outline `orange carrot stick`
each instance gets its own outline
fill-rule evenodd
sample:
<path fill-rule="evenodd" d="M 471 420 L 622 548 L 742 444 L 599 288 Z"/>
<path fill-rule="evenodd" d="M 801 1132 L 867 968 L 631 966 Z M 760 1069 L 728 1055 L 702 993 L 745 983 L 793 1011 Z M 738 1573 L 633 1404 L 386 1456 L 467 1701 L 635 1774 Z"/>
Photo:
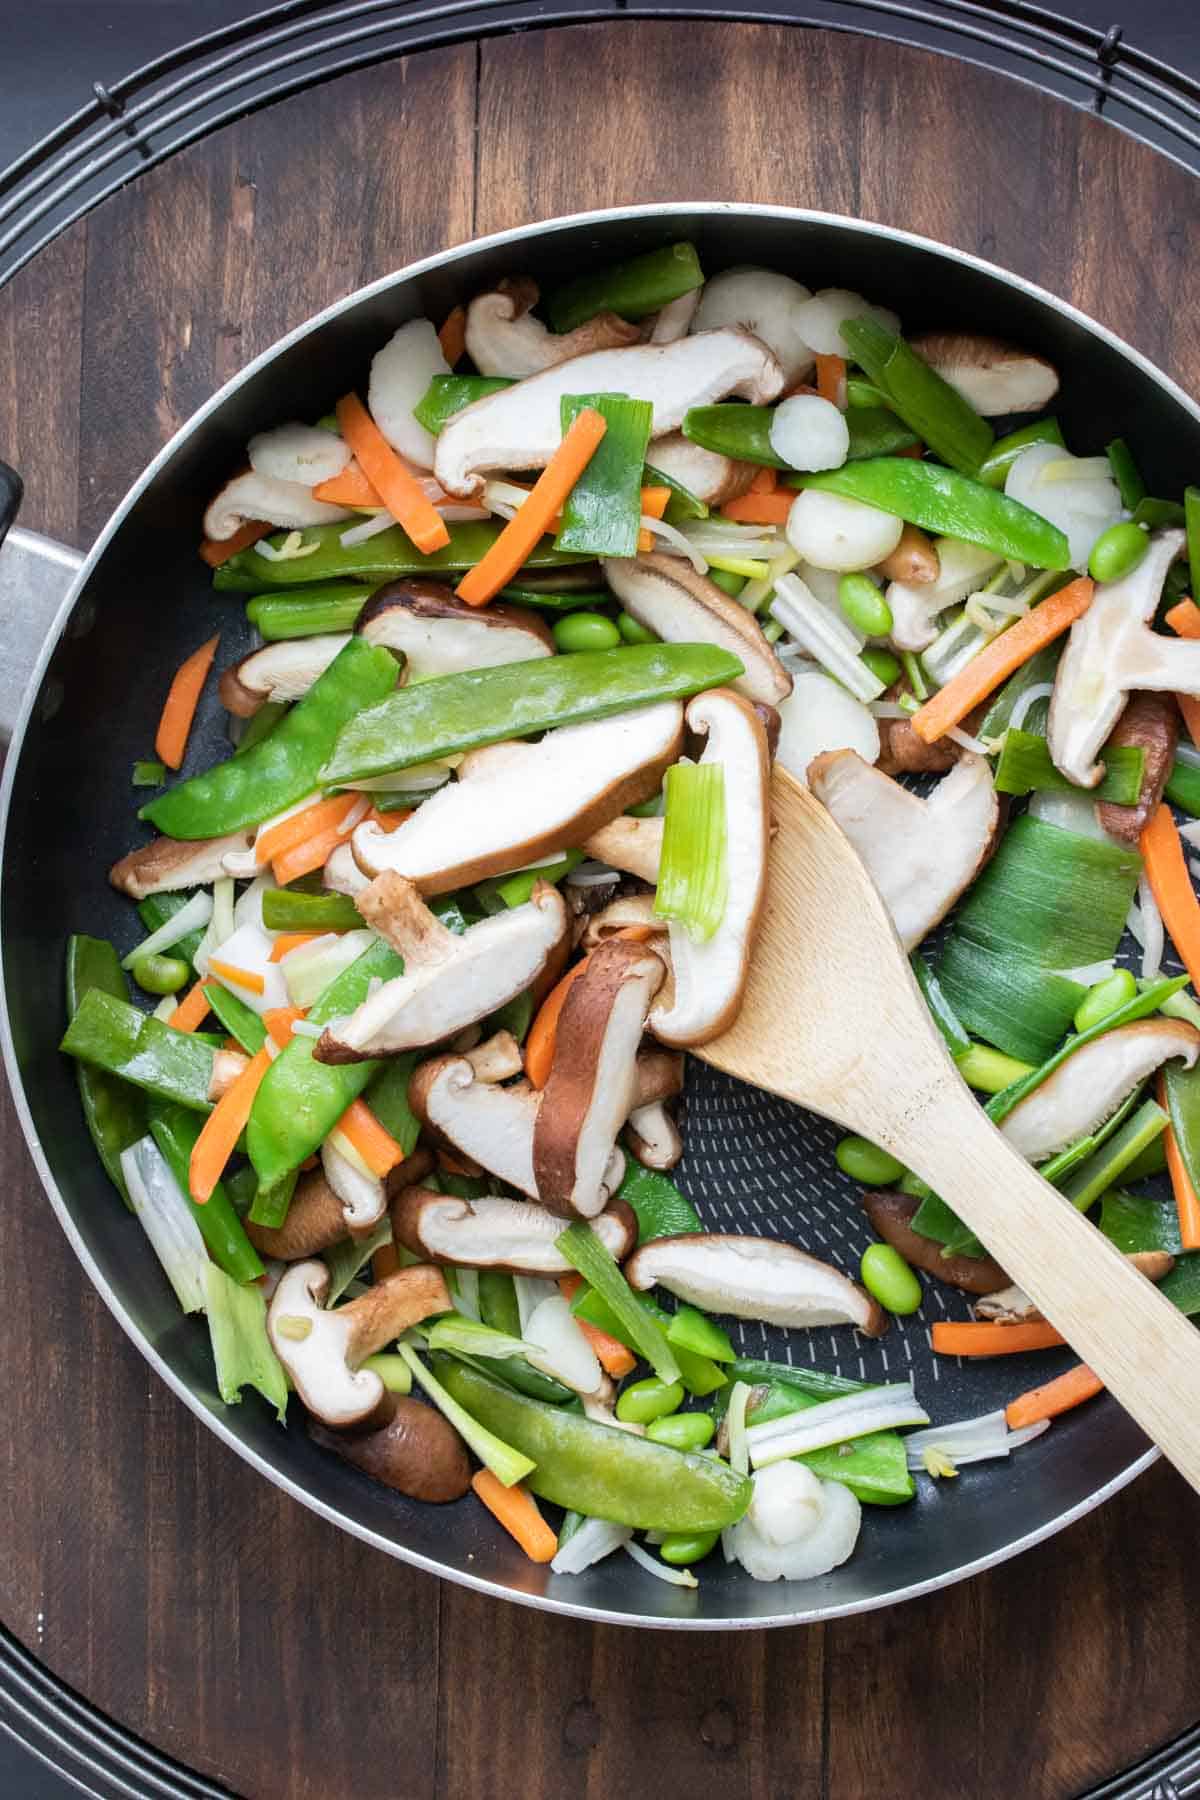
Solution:
<path fill-rule="evenodd" d="M 931 1346 L 936 1353 L 968 1357 L 980 1357 L 1032 1351 L 1061 1345 L 1066 1341 L 1051 1324 L 1042 1321 L 1020 1324 L 998 1324 L 986 1321 L 941 1321 L 931 1326 Z"/>
<path fill-rule="evenodd" d="M 279 962 L 294 950 L 326 934 L 307 931 L 295 931 L 297 932 L 282 933 L 276 938 L 269 956 L 270 962 Z"/>
<path fill-rule="evenodd" d="M 912 716 L 911 725 L 924 742 L 932 743 L 961 722 L 965 715 L 1035 653 L 1062 635 L 1090 607 L 1095 585 L 1091 578 L 1079 577 L 1045 599 L 998 636 Z"/>
<path fill-rule="evenodd" d="M 816 354 L 816 382 L 818 395 L 844 411 L 847 403 L 847 367 L 845 359 L 837 354 Z"/>
<path fill-rule="evenodd" d="M 443 356 L 452 371 L 465 352 L 465 336 L 466 310 L 461 304 L 454 307 L 447 316 L 438 332 L 438 336 Z"/>
<path fill-rule="evenodd" d="M 641 488 L 640 502 L 642 515 L 658 519 L 663 518 L 671 497 L 671 489 L 664 487 L 657 486 Z M 647 553 L 653 549 L 655 535 L 643 526 L 639 531 L 637 549 L 639 553 Z"/>
<path fill-rule="evenodd" d="M 208 984 L 205 980 L 198 980 L 175 1009 L 168 1022 L 173 1029 L 189 1033 L 198 1029 L 210 1011 L 210 1004 L 205 990 Z"/>
<path fill-rule="evenodd" d="M 220 567 L 241 551 L 275 531 L 276 527 L 265 521 L 246 521 L 230 538 L 218 540 L 205 538 L 200 544 L 199 555 L 212 568 Z"/>
<path fill-rule="evenodd" d="M 219 634 L 214 636 L 186 659 L 175 673 L 162 712 L 155 740 L 155 747 L 160 760 L 173 769 L 178 769 L 183 761 L 189 734 L 204 683 L 212 664 L 219 641 Z"/>
<path fill-rule="evenodd" d="M 313 489 L 313 498 L 331 504 L 364 510 L 382 509 L 384 503 L 379 493 L 365 475 L 356 460 L 352 459 L 342 472 L 315 485 Z"/>
<path fill-rule="evenodd" d="M 724 503 L 720 509 L 722 516 L 740 522 L 770 525 L 784 525 L 797 495 L 792 490 L 780 489 L 769 493 L 752 491 Z"/>
<path fill-rule="evenodd" d="M 417 548 L 426 556 L 450 543 L 448 528 L 417 481 L 391 447 L 356 394 L 350 393 L 338 401 L 336 411 L 339 427 L 366 477 Z"/>
<path fill-rule="evenodd" d="M 484 605 L 505 585 L 528 558 L 593 456 L 608 429 L 604 417 L 595 409 L 585 408 L 578 414 L 529 495 L 478 564 L 466 573 L 454 591 L 470 605 Z"/>
<path fill-rule="evenodd" d="M 214 973 L 237 986 L 241 987 L 252 993 L 260 995 L 265 992 L 265 979 L 262 974 L 210 957 L 209 967 Z"/>
<path fill-rule="evenodd" d="M 262 1013 L 263 1022 L 273 1043 L 280 1049 L 286 1048 L 292 1037 L 294 1024 L 306 1016 L 306 1009 L 295 1006 L 285 1006 L 267 1009 Z"/>
<path fill-rule="evenodd" d="M 1050 1382 L 1021 1394 L 1008 1404 L 1005 1411 L 1008 1428 L 1015 1430 L 1053 1418 L 1103 1391 L 1104 1384 L 1086 1364 L 1078 1364 Z"/>
<path fill-rule="evenodd" d="M 378 1178 L 383 1178 L 404 1159 L 404 1149 L 386 1130 L 363 1100 L 357 1097 L 341 1116 L 335 1129 L 343 1134 L 365 1163 Z"/>
<path fill-rule="evenodd" d="M 1182 1248 L 1186 1251 L 1200 1249 L 1200 1200 L 1187 1170 L 1173 1126 L 1169 1122 L 1163 1135 L 1164 1149 L 1178 1216 Z M 1156 1096 L 1160 1107 L 1169 1112 L 1165 1074 L 1160 1070 L 1156 1079 Z"/>
<path fill-rule="evenodd" d="M 270 1065 L 271 1055 L 265 1045 L 250 1061 L 207 1118 L 193 1148 L 189 1163 L 189 1190 L 193 1200 L 200 1204 L 207 1202 L 235 1148 L 248 1119 L 255 1094 Z"/>
<path fill-rule="evenodd" d="M 324 831 L 340 824 L 358 801 L 357 794 L 337 794 L 294 813 L 261 834 L 256 845 L 256 855 L 260 864 L 272 863 L 277 857 Z"/>
<path fill-rule="evenodd" d="M 1181 839 L 1169 806 L 1163 801 L 1142 830 L 1140 845 L 1145 873 L 1169 935 L 1194 984 L 1200 981 L 1200 909 L 1186 863 Z"/>
<path fill-rule="evenodd" d="M 272 865 L 274 877 L 279 886 L 284 886 L 324 866 L 330 856 L 347 838 L 346 829 L 335 827 L 320 833 L 276 858 Z"/>
<path fill-rule="evenodd" d="M 1191 598 L 1183 598 L 1164 615 L 1166 623 L 1180 636 L 1191 639 L 1200 638 L 1200 609 Z M 1190 695 L 1176 694 L 1176 700 L 1193 745 L 1200 747 L 1200 699 Z"/>
<path fill-rule="evenodd" d="M 576 1323 L 591 1346 L 604 1371 L 614 1379 L 621 1379 L 636 1367 L 636 1359 L 626 1346 L 598 1327 L 582 1319 L 576 1318 Z M 582 1284 L 582 1277 L 576 1274 L 559 1277 L 558 1285 L 565 1299 L 571 1300 Z"/>
<path fill-rule="evenodd" d="M 505 1487 L 489 1468 L 480 1468 L 472 1478 L 472 1488 L 486 1507 L 535 1563 L 549 1563 L 557 1552 L 558 1543 L 557 1537 L 542 1516 L 533 1497 L 520 1485 Z"/>
<path fill-rule="evenodd" d="M 373 805 L 362 822 L 376 824 L 386 835 L 391 833 L 413 816 L 413 809 L 402 809 L 383 813 Z"/>
<path fill-rule="evenodd" d="M 748 492 L 752 494 L 772 494 L 778 486 L 778 477 L 776 469 L 766 466 L 758 468 L 751 481 Z"/>

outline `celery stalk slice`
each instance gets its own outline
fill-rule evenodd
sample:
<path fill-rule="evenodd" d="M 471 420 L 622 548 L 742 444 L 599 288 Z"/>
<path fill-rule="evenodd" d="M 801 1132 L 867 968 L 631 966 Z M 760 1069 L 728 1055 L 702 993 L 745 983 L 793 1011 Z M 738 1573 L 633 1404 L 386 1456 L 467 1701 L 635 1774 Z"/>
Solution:
<path fill-rule="evenodd" d="M 659 877 L 654 912 L 680 925 L 695 942 L 707 942 L 720 925 L 728 899 L 728 866 L 724 768 L 718 763 L 678 763 L 667 769 L 665 781 L 666 809 Z"/>

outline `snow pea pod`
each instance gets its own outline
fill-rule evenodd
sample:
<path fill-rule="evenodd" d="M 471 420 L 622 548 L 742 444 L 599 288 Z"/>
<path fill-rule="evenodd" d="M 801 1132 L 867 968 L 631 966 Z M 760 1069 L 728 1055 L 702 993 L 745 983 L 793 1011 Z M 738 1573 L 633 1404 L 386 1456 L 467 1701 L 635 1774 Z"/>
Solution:
<path fill-rule="evenodd" d="M 479 1422 L 536 1463 L 526 1483 L 536 1496 L 582 1513 L 643 1529 L 696 1532 L 720 1530 L 743 1516 L 752 1495 L 751 1481 L 714 1457 L 677 1450 L 520 1395 L 451 1357 L 434 1356 L 437 1375 L 456 1400 Z"/>
<path fill-rule="evenodd" d="M 331 582 L 285 592 L 258 594 L 246 603 L 246 616 L 267 641 L 272 641 L 353 630 L 363 606 L 375 590 L 375 583 Z"/>
<path fill-rule="evenodd" d="M 255 1095 L 246 1131 L 247 1153 L 259 1176 L 260 1190 L 270 1190 L 320 1145 L 351 1102 L 361 1094 L 380 1067 L 378 1059 L 336 1066 L 314 1061 L 314 1038 L 294 1036 L 268 1069 Z M 371 980 L 376 977 L 385 982 L 403 974 L 403 959 L 381 941 L 372 945 L 326 987 L 308 1013 L 310 1023 L 321 1025 L 356 1008 L 366 998 Z"/>
<path fill-rule="evenodd" d="M 769 437 L 774 408 L 729 402 L 691 408 L 684 417 L 683 434 L 703 448 L 740 460 L 785 470 L 792 467 L 775 452 Z M 862 407 L 850 409 L 845 416 L 850 436 L 847 460 L 856 460 L 890 454 L 918 443 L 917 435 L 889 409 L 882 407 Z"/>
<path fill-rule="evenodd" d="M 212 980 L 205 989 L 212 1011 L 231 1037 L 236 1039 L 243 1051 L 252 1056 L 261 1049 L 266 1040 L 267 1032 L 260 1015 L 218 981 Z"/>
<path fill-rule="evenodd" d="M 177 840 L 218 837 L 264 821 L 311 793 L 318 785 L 318 773 L 335 745 L 340 731 L 361 709 L 383 699 L 395 686 L 399 667 L 391 652 L 353 636 L 305 695 L 267 738 L 250 750 L 180 784 L 142 809 L 139 816 Z"/>
<path fill-rule="evenodd" d="M 434 376 L 426 392 L 413 410 L 414 417 L 430 434 L 437 435 L 454 416 L 476 401 L 515 384 L 513 378 L 448 374 Z"/>
<path fill-rule="evenodd" d="M 976 543 L 1001 555 L 1039 568 L 1058 571 L 1069 568 L 1069 547 L 1065 535 L 1040 515 L 998 491 L 949 468 L 905 458 L 883 457 L 845 465 L 840 469 L 791 477 L 793 485 L 834 493 L 865 503 L 933 532 Z"/>
<path fill-rule="evenodd" d="M 218 1182 L 206 1204 L 198 1205 L 191 1198 L 188 1185 L 190 1156 L 202 1127 L 197 1114 L 177 1105 L 151 1100 L 149 1111 L 150 1131 L 173 1175 L 215 1262 L 234 1280 L 241 1283 L 257 1280 L 264 1272 L 260 1258 L 250 1242 L 222 1183 Z"/>
<path fill-rule="evenodd" d="M 699 1216 L 692 1204 L 666 1176 L 637 1164 L 631 1157 L 618 1196 L 633 1208 L 638 1221 L 640 1244 L 659 1237 L 698 1232 L 703 1229 Z"/>
<path fill-rule="evenodd" d="M 309 893 L 296 888 L 266 889 L 262 897 L 263 926 L 268 930 L 325 932 L 361 928 L 363 920 L 350 896 L 331 893 Z"/>
<path fill-rule="evenodd" d="M 739 659 L 712 644 L 661 644 L 573 654 L 446 675 L 404 688 L 348 720 L 318 778 L 326 787 L 396 770 L 477 747 L 591 719 L 602 718 L 667 699 L 681 699 L 708 688 L 729 683 L 743 672 Z"/>
<path fill-rule="evenodd" d="M 915 1484 L 907 1468 L 904 1440 L 894 1431 L 879 1431 L 843 1444 L 832 1445 L 795 1458 L 822 1479 L 838 1481 L 850 1489 L 863 1504 L 901 1505 L 915 1495 Z M 811 1407 L 821 1402 L 792 1385 L 781 1382 L 770 1385 L 762 1399 L 747 1412 L 747 1424 L 761 1424 Z"/>
<path fill-rule="evenodd" d="M 405 575 L 435 575 L 467 569 L 480 561 L 500 533 L 500 524 L 469 521 L 449 523 L 450 544 L 427 555 L 420 552 L 398 525 L 357 544 L 346 546 L 340 540 L 347 528 L 344 522 L 307 528 L 302 542 L 318 546 L 309 556 L 273 561 L 259 554 L 254 546 L 235 555 L 214 572 L 213 589 L 258 594 L 266 590 L 296 588 L 326 581 L 371 581 L 376 584 Z M 525 567 L 550 567 L 581 562 L 589 559 L 556 549 L 552 539 L 544 538 L 526 560 Z M 288 534 L 283 531 L 268 542 L 278 547 Z"/>
<path fill-rule="evenodd" d="M 76 1073 L 85 1122 L 106 1171 L 128 1205 L 128 1194 L 120 1163 L 121 1152 L 145 1135 L 145 1103 L 138 1089 L 100 1067 L 77 1059 Z M 109 942 L 76 933 L 68 939 L 66 963 L 66 998 L 68 1018 L 73 1020 L 88 993 L 94 991 L 127 1005 L 127 987 L 116 950 Z"/>
<path fill-rule="evenodd" d="M 976 475 L 994 445 L 994 431 L 973 407 L 902 339 L 867 317 L 846 320 L 839 328 L 853 358 L 885 396 L 888 404 L 940 460 L 966 475 Z"/>
<path fill-rule="evenodd" d="M 582 274 L 549 293 L 544 308 L 553 333 L 568 333 L 604 310 L 633 321 L 641 318 L 702 285 L 704 278 L 695 246 L 686 241 L 660 248 L 592 273 Z"/>
<path fill-rule="evenodd" d="M 1049 443 L 1065 448 L 1061 429 L 1056 418 L 1049 417 L 1034 422 L 1015 431 L 996 441 L 978 469 L 978 479 L 990 487 L 1003 488 L 1009 469 L 1018 456 L 1031 445 Z"/>
<path fill-rule="evenodd" d="M 97 987 L 86 991 L 60 1045 L 61 1050 L 94 1067 L 119 1077 L 163 1100 L 176 1102 L 194 1111 L 206 1113 L 212 1110 L 209 1095 L 214 1049 L 191 1034 L 180 1032 Z"/>

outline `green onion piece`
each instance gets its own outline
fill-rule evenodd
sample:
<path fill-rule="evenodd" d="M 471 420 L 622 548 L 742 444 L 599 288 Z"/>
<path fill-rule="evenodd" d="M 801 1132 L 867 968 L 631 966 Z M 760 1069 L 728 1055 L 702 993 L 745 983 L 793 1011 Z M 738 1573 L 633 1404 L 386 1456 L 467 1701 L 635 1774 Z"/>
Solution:
<path fill-rule="evenodd" d="M 1016 704 L 1031 688 L 1053 683 L 1064 641 L 1059 640 L 1039 651 L 1012 675 L 992 700 L 979 726 L 977 735 L 984 741 L 999 739 L 1008 728 Z M 1049 697 L 1043 702 L 1037 702 L 1025 713 L 1024 724 L 1031 728 L 1043 725 L 1048 711 Z M 1036 717 L 1040 704 L 1045 709 Z"/>
<path fill-rule="evenodd" d="M 482 1322 L 496 1331 L 517 1339 L 521 1337 L 520 1313 L 512 1276 L 505 1271 L 484 1269 L 479 1272 L 479 1305 Z"/>
<path fill-rule="evenodd" d="M 952 929 L 937 965 L 937 974 L 949 1001 L 968 1030 L 1016 1059 L 1037 1064 L 1049 1057 L 1068 1027 L 1086 991 L 1082 984 L 1047 971 L 1011 946 L 991 947 Z"/>
<path fill-rule="evenodd" d="M 724 769 L 720 763 L 676 763 L 667 770 L 665 780 L 666 808 L 655 914 L 679 924 L 696 943 L 708 942 L 722 921 L 728 897 L 728 867 Z"/>
<path fill-rule="evenodd" d="M 783 1383 L 816 1401 L 821 1401 L 866 1391 L 872 1384 L 815 1369 L 774 1363 L 763 1359 L 737 1358 L 729 1370 L 732 1376 L 753 1386 Z"/>
<path fill-rule="evenodd" d="M 286 1220 L 298 1178 L 299 1169 L 291 1169 L 266 1186 L 259 1184 L 248 1216 L 249 1222 L 267 1229 L 279 1229 Z"/>
<path fill-rule="evenodd" d="M 636 555 L 640 528 L 642 472 L 653 418 L 652 403 L 614 394 L 564 395 L 559 403 L 563 436 L 582 410 L 595 410 L 605 419 L 607 431 L 564 503 L 556 544 L 559 549 L 626 558 Z"/>
<path fill-rule="evenodd" d="M 1008 472 L 1016 458 L 1032 444 L 1050 443 L 1065 448 L 1064 440 L 1057 419 L 1051 417 L 1036 421 L 997 440 L 979 468 L 978 478 L 990 487 L 1003 487 Z"/>
<path fill-rule="evenodd" d="M 427 1340 L 430 1350 L 444 1350 L 457 1353 L 463 1352 L 488 1360 L 516 1357 L 527 1359 L 531 1352 L 536 1354 L 536 1346 L 526 1343 L 520 1336 L 500 1331 L 487 1324 L 455 1312 L 441 1315 L 427 1331 Z"/>
<path fill-rule="evenodd" d="M 992 1095 L 1001 1093 L 1014 1082 L 1032 1073 L 1033 1065 L 1000 1053 L 986 1045 L 973 1043 L 955 1058 L 959 1072 L 972 1088 Z"/>
<path fill-rule="evenodd" d="M 1046 739 L 1042 736 L 1019 728 L 1008 727 L 995 772 L 996 792 L 1022 796 L 1033 791 L 1083 792 L 1058 771 L 1051 760 Z M 1140 746 L 1107 746 L 1104 752 L 1105 773 L 1098 787 L 1089 791 L 1094 798 L 1127 806 L 1135 805 L 1140 794 L 1144 771 L 1145 753 Z"/>
<path fill-rule="evenodd" d="M 745 586 L 747 579 L 744 575 L 727 573 L 724 569 L 714 567 L 710 562 L 709 579 L 724 592 L 731 596 L 736 598 Z"/>
<path fill-rule="evenodd" d="M 922 955 L 915 951 L 910 955 L 910 963 L 919 988 L 932 1016 L 952 1055 L 958 1056 L 971 1048 L 971 1041 L 946 997 L 939 981 Z"/>
<path fill-rule="evenodd" d="M 1163 1069 L 1167 1105 L 1174 1138 L 1187 1174 L 1194 1188 L 1200 1191 L 1200 1068 L 1187 1069 L 1177 1060 L 1166 1064 Z"/>
<path fill-rule="evenodd" d="M 400 1145 L 406 1157 L 415 1149 L 420 1130 L 420 1122 L 412 1110 L 408 1100 L 408 1087 L 414 1069 L 423 1052 L 414 1050 L 386 1059 L 383 1067 L 368 1086 L 364 1098 L 381 1125 Z"/>
<path fill-rule="evenodd" d="M 901 650 L 900 660 L 915 700 L 922 701 L 929 699 L 930 689 L 920 657 L 910 650 Z"/>
<path fill-rule="evenodd" d="M 1133 523 L 1144 526 L 1150 530 L 1185 527 L 1186 521 L 1185 507 L 1177 502 L 1146 495 L 1133 510 Z"/>
<path fill-rule="evenodd" d="M 940 460 L 967 475 L 975 475 L 993 447 L 994 433 L 972 406 L 901 339 L 868 317 L 845 321 L 840 329 L 852 357 L 887 398 L 887 403 Z"/>
<path fill-rule="evenodd" d="M 704 277 L 695 246 L 688 242 L 679 242 L 577 277 L 548 293 L 543 307 L 553 333 L 568 333 L 603 311 L 611 311 L 628 320 L 638 320 L 703 285 Z"/>
<path fill-rule="evenodd" d="M 663 516 L 668 523 L 681 524 L 691 521 L 707 519 L 710 515 L 710 507 L 675 479 L 648 463 L 643 468 L 642 485 L 664 487 L 669 490 L 671 496 Z"/>
<path fill-rule="evenodd" d="M 1169 996 L 1158 1008 L 1158 1011 L 1166 1016 L 1180 1019 L 1200 1029 L 1200 1006 L 1193 992 L 1181 990 Z M 1147 981 L 1146 987 L 1153 985 Z"/>
<path fill-rule="evenodd" d="M 512 378 L 446 374 L 434 376 L 425 394 L 413 409 L 413 415 L 426 430 L 436 436 L 454 416 L 476 401 L 514 385 Z"/>
<path fill-rule="evenodd" d="M 330 1281 L 324 1304 L 327 1310 L 334 1306 L 367 1264 L 376 1251 L 392 1243 L 393 1239 L 390 1219 L 386 1214 L 366 1238 L 344 1238 L 320 1253 L 329 1271 Z M 403 1267 L 407 1258 L 409 1263 L 417 1261 L 398 1245 L 397 1249 Z"/>
<path fill-rule="evenodd" d="M 1066 1175 L 1071 1173 L 1121 1129 L 1138 1104 L 1141 1097 L 1140 1091 L 1135 1089 L 1106 1121 L 1093 1132 L 1069 1146 L 1039 1166 L 1039 1173 L 1053 1185 L 1062 1186 Z M 1129 1179 L 1127 1168 L 1123 1173 Z"/>
<path fill-rule="evenodd" d="M 821 1478 L 836 1480 L 849 1488 L 864 1503 L 895 1505 L 911 1499 L 916 1486 L 908 1470 L 903 1439 L 894 1431 L 879 1431 L 845 1443 L 802 1454 L 797 1459 Z M 772 1381 L 765 1396 L 758 1403 L 747 1407 L 746 1425 L 757 1425 L 820 1405 L 825 1397 L 807 1394 L 793 1382 Z"/>
<path fill-rule="evenodd" d="M 166 766 L 160 761 L 136 761 L 132 768 L 131 785 L 136 788 L 161 786 L 166 780 Z"/>
<path fill-rule="evenodd" d="M 1136 1183 L 1149 1180 L 1166 1171 L 1165 1135 L 1154 1140 L 1124 1171 L 1124 1179 L 1128 1182 Z"/>
<path fill-rule="evenodd" d="M 727 1334 L 706 1315 L 695 1307 L 685 1303 L 679 1305 L 667 1328 L 667 1339 L 673 1347 L 684 1349 L 717 1362 L 734 1362 L 738 1356 Z"/>
<path fill-rule="evenodd" d="M 208 1094 L 212 1073 L 213 1049 L 193 1034 L 181 1033 L 99 988 L 93 986 L 85 992 L 61 1042 L 60 1049 L 82 1061 L 116 1075 L 164 1101 L 178 1103 L 205 1115 L 212 1110 Z"/>
<path fill-rule="evenodd" d="M 608 1250 L 587 1224 L 576 1222 L 567 1227 L 556 1240 L 557 1248 L 606 1302 L 628 1336 L 628 1341 L 650 1365 L 659 1380 L 668 1383 L 680 1380 L 680 1368 L 663 1328 L 646 1310 L 628 1284 Z"/>
<path fill-rule="evenodd" d="M 681 1381 L 688 1393 L 696 1397 L 704 1397 L 724 1389 L 728 1379 L 723 1369 L 710 1359 L 696 1354 L 680 1346 L 673 1346 Z M 630 1331 L 605 1300 L 592 1286 L 583 1285 L 576 1293 L 571 1303 L 571 1310 L 579 1319 L 596 1326 L 630 1348 L 636 1348 Z M 643 1312 L 665 1332 L 673 1316 L 644 1296 L 634 1296 Z"/>
<path fill-rule="evenodd" d="M 694 1207 L 666 1175 L 646 1168 L 629 1157 L 625 1176 L 617 1196 L 632 1207 L 638 1222 L 638 1243 L 642 1244 L 662 1236 L 673 1236 L 703 1231 L 703 1225 Z"/>
<path fill-rule="evenodd" d="M 518 1044 L 523 1044 L 531 1024 L 535 1008 L 532 990 L 528 989 L 513 998 L 486 1019 L 482 1027 L 486 1039 L 501 1031 L 508 1031 Z"/>
<path fill-rule="evenodd" d="M 1116 438 L 1105 447 L 1113 478 L 1119 489 L 1122 506 L 1132 513 L 1146 496 L 1146 487 L 1129 446 L 1123 438 Z"/>
<path fill-rule="evenodd" d="M 482 1359 L 460 1352 L 458 1358 L 460 1362 L 526 1396 L 556 1406 L 579 1407 L 579 1398 L 572 1390 L 538 1370 L 520 1357 Z"/>
<path fill-rule="evenodd" d="M 1189 759 L 1185 761 L 1181 750 L 1177 755 L 1164 790 L 1167 800 L 1195 817 L 1200 817 L 1200 767 Z"/>
<path fill-rule="evenodd" d="M 206 990 L 211 1009 L 229 1034 L 237 1040 L 240 1046 L 248 1055 L 253 1056 L 262 1048 L 267 1036 L 266 1028 L 260 1016 L 221 983 L 213 981 Z"/>
<path fill-rule="evenodd" d="M 350 897 L 337 894 L 316 894 L 290 888 L 264 890 L 262 898 L 262 912 L 264 927 L 269 930 L 286 931 L 310 931 L 320 934 L 328 931 L 360 928 L 364 921 Z"/>
<path fill-rule="evenodd" d="M 975 543 L 1002 556 L 1043 570 L 1064 571 L 1069 567 L 1069 547 L 1065 535 L 1042 516 L 1000 492 L 953 470 L 903 457 L 880 457 L 817 473 L 791 477 L 793 486 L 836 493 L 872 506 L 936 533 Z"/>
<path fill-rule="evenodd" d="M 207 1202 L 201 1206 L 192 1199 L 189 1187 L 189 1162 L 203 1124 L 200 1115 L 183 1107 L 152 1099 L 147 1112 L 150 1132 L 204 1238 L 210 1256 L 233 1281 L 243 1284 L 256 1281 L 265 1272 L 258 1254 L 250 1242 L 222 1181 L 218 1181 Z"/>
<path fill-rule="evenodd" d="M 533 1471 L 536 1465 L 532 1460 L 507 1444 L 473 1418 L 449 1393 L 425 1366 L 409 1345 L 402 1341 L 398 1347 L 398 1353 L 408 1366 L 411 1374 L 476 1455 L 505 1486 L 512 1486 Z"/>
<path fill-rule="evenodd" d="M 262 593 L 246 603 L 247 619 L 267 641 L 274 641 L 353 630 L 360 613 L 374 590 L 374 585 L 343 581 L 333 581 L 284 593 Z"/>
<path fill-rule="evenodd" d="M 1188 563 L 1192 595 L 1200 594 L 1200 488 L 1189 486 L 1184 491 L 1184 508 L 1187 537 Z"/>
<path fill-rule="evenodd" d="M 285 1421 L 289 1396 L 287 1376 L 270 1343 L 266 1325 L 266 1303 L 256 1285 L 240 1285 L 211 1262 L 204 1269 L 205 1307 L 220 1399 L 227 1405 L 238 1404 L 244 1386 L 253 1386 L 275 1409 L 277 1421 Z"/>
<path fill-rule="evenodd" d="M 1118 1132 L 1079 1168 L 1062 1189 L 1080 1211 L 1085 1211 L 1115 1183 L 1128 1166 L 1168 1126 L 1168 1115 L 1154 1100 L 1146 1100 L 1132 1115 Z"/>
<path fill-rule="evenodd" d="M 581 850 L 567 850 L 561 858 L 537 868 L 524 870 L 504 878 L 494 878 L 476 886 L 476 895 L 494 895 L 502 904 L 503 908 L 513 908 L 525 904 L 530 900 L 534 886 L 540 880 L 556 885 L 585 859 Z"/>

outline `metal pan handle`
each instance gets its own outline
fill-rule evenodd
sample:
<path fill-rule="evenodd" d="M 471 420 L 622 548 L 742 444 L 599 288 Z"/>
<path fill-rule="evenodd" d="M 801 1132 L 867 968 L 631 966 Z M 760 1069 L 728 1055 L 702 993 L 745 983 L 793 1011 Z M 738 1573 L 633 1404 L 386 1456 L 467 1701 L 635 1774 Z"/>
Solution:
<path fill-rule="evenodd" d="M 0 461 L 0 645 L 0 749 L 8 744 L 19 716 L 26 689 L 46 637 L 82 563 L 82 554 L 41 535 L 13 526 L 24 489 L 20 478 L 8 465 Z"/>

